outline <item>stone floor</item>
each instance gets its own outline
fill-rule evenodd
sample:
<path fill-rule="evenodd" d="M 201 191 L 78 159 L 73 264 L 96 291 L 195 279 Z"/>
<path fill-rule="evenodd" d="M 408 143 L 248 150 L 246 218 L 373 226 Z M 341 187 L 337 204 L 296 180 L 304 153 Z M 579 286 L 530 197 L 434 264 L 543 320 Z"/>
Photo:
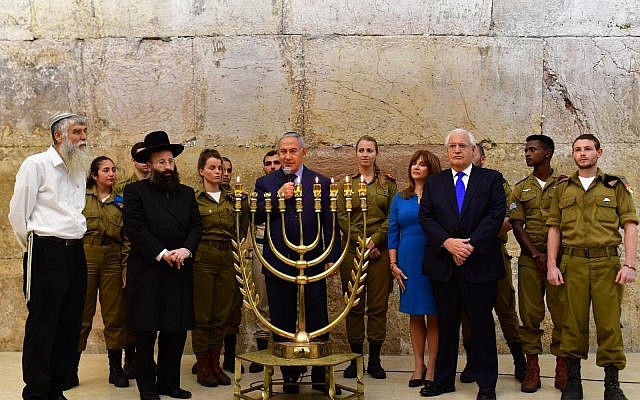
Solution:
<path fill-rule="evenodd" d="M 130 388 L 118 389 L 107 383 L 107 362 L 106 355 L 100 354 L 83 355 L 80 366 L 80 386 L 64 393 L 69 400 L 138 400 L 138 394 L 133 380 Z M 383 365 L 387 370 L 389 377 L 385 380 L 375 380 L 365 375 L 365 396 L 367 400 L 419 399 L 418 389 L 408 388 L 407 384 L 412 366 L 412 358 L 405 356 L 383 356 Z M 513 377 L 510 357 L 502 354 L 499 358 L 500 366 L 500 375 L 497 387 L 498 398 L 503 400 L 534 399 L 560 399 L 560 392 L 553 388 L 553 379 L 554 359 L 550 356 L 543 356 L 541 360 L 541 371 L 544 376 L 541 389 L 535 394 L 525 394 L 519 391 L 519 384 Z M 0 400 L 18 400 L 23 386 L 21 375 L 21 353 L 0 353 Z M 195 356 L 184 356 L 182 366 L 182 387 L 193 392 L 193 399 L 232 399 L 232 387 L 205 388 L 197 384 L 195 377 L 189 372 Z M 629 400 L 640 400 L 640 354 L 630 354 L 628 358 L 628 366 L 621 374 L 622 387 Z M 594 356 L 583 363 L 583 381 L 585 400 L 603 398 L 602 369 L 595 366 Z M 437 397 L 443 400 L 476 399 L 476 385 L 456 383 L 456 392 Z M 277 396 L 283 399 L 320 399 L 324 397 L 304 386 L 299 395 Z M 261 381 L 261 374 L 245 374 L 241 382 L 244 386 Z M 342 379 L 341 372 L 337 378 L 337 382 L 349 385 L 355 381 Z M 164 395 L 161 399 L 170 399 Z M 274 385 L 275 390 L 281 389 Z"/>

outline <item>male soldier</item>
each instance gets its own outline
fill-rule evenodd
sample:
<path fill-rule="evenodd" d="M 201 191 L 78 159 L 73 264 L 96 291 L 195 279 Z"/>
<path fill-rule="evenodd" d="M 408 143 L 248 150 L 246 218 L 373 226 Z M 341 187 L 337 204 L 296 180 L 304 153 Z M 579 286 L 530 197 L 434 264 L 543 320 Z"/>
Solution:
<path fill-rule="evenodd" d="M 547 278 L 553 286 L 563 285 L 564 310 L 560 349 L 561 353 L 567 357 L 568 377 L 566 386 L 562 393 L 562 400 L 583 399 L 580 370 L 580 359 L 587 359 L 589 347 L 589 310 L 592 305 L 598 340 L 596 364 L 605 369 L 604 400 L 615 400 L 626 399 L 619 386 L 618 371 L 624 368 L 626 363 L 620 322 L 623 285 L 634 281 L 636 274 L 637 230 L 638 219 L 630 190 L 621 177 L 604 174 L 596 165 L 603 152 L 598 139 L 593 134 L 582 134 L 575 139 L 572 146 L 572 154 L 579 171 L 570 177 L 559 181 L 552 199 L 547 225 L 549 229 L 547 243 Z M 625 260 L 621 267 L 618 247 L 623 242 L 619 230 L 622 226 L 624 230 Z M 556 261 L 558 254 L 563 255 L 559 266 Z"/>
<path fill-rule="evenodd" d="M 508 238 L 507 233 L 511 228 L 510 219 L 506 216 L 498 236 L 500 241 L 503 261 L 506 277 L 497 281 L 496 303 L 494 309 L 498 318 L 503 335 L 511 352 L 515 368 L 514 377 L 522 382 L 525 376 L 526 363 L 518 330 L 519 323 L 515 308 L 515 292 L 512 279 L 511 259 L 506 248 Z M 463 312 L 462 321 L 463 345 L 467 354 L 467 362 L 460 376 L 460 381 L 464 383 L 470 383 L 475 381 L 472 371 L 471 357 L 468 356 L 471 350 L 471 336 L 469 331 L 468 320 Z M 486 155 L 483 146 L 477 142 L 476 149 L 473 155 L 473 165 L 482 168 L 486 161 Z M 507 200 L 511 191 L 506 179 L 503 183 L 503 187 Z"/>
<path fill-rule="evenodd" d="M 82 238 L 86 230 L 86 220 L 82 213 L 85 203 L 85 179 L 91 157 L 86 149 L 87 123 L 84 117 L 69 112 L 54 116 L 49 126 L 54 144 L 46 151 L 28 157 L 21 166 L 16 176 L 14 192 L 10 203 L 9 220 L 21 247 L 25 251 L 24 262 L 25 281 L 24 292 L 27 303 L 28 314 L 26 323 L 22 358 L 24 387 L 22 395 L 23 399 L 62 400 L 66 399 L 62 393 L 68 387 L 73 371 L 73 364 L 79 339 L 85 295 L 87 270 Z"/>
<path fill-rule="evenodd" d="M 174 158 L 183 152 L 183 145 L 170 143 L 167 132 L 155 131 L 146 135 L 143 150 L 135 154 L 136 161 L 150 163 L 151 173 L 149 178 L 126 185 L 124 192 L 125 202 L 123 228 L 131 243 L 127 269 L 127 309 L 129 328 L 136 333 L 136 378 L 141 400 L 159 400 L 159 393 L 175 398 L 191 398 L 191 393 L 180 388 L 180 364 L 187 331 L 193 327 L 193 257 L 199 244 L 202 227 L 193 189 L 180 183 Z M 156 339 L 158 340 L 158 356 L 157 369 L 154 363 L 154 350 Z"/>
<path fill-rule="evenodd" d="M 252 260 L 253 275 L 256 288 L 260 301 L 258 305 L 258 310 L 269 320 L 269 312 L 266 288 L 262 266 L 258 258 L 254 256 Z M 278 157 L 277 151 L 271 150 L 264 155 L 263 160 L 263 172 L 266 175 L 281 168 L 281 163 Z M 258 350 L 262 350 L 267 348 L 269 339 L 271 335 L 269 330 L 264 327 L 256 320 L 254 337 L 255 337 Z M 256 226 L 255 232 L 256 232 L 257 251 L 263 252 L 264 233 L 265 225 L 261 224 Z M 249 367 L 249 371 L 254 373 L 263 371 L 263 366 L 256 363 L 251 363 Z"/>
<path fill-rule="evenodd" d="M 144 149 L 144 142 L 138 142 L 133 145 L 130 152 L 131 154 L 131 162 L 134 168 L 133 172 L 131 176 L 116 183 L 114 187 L 114 192 L 120 195 L 123 191 L 125 186 L 131 183 L 136 182 L 140 180 L 148 178 L 150 173 L 150 166 L 146 163 L 141 163 L 136 161 L 134 157 L 138 152 Z"/>
<path fill-rule="evenodd" d="M 515 236 L 522 250 L 518 261 L 518 292 L 520 316 L 522 323 L 520 334 L 527 360 L 527 369 L 525 378 L 521 385 L 521 391 L 529 393 L 536 392 L 541 385 L 538 355 L 542 353 L 541 338 L 544 331 L 539 326 L 545 315 L 545 292 L 547 305 L 554 325 L 550 349 L 556 357 L 555 387 L 562 390 L 566 384 L 566 362 L 560 354 L 560 339 L 563 307 L 559 298 L 559 289 L 546 281 L 547 259 L 546 247 L 547 235 L 546 221 L 555 187 L 560 177 L 551 167 L 551 161 L 554 151 L 554 141 L 547 135 L 532 135 L 526 138 L 525 157 L 527 166 L 533 167 L 533 172 L 515 185 L 509 207 L 509 215 Z"/>

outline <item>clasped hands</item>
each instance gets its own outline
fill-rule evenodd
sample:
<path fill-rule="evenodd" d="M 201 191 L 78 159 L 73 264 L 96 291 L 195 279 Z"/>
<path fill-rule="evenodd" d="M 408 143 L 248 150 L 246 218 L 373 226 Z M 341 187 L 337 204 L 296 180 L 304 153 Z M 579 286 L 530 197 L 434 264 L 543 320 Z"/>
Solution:
<path fill-rule="evenodd" d="M 293 182 L 287 182 L 280 187 L 277 192 L 278 195 L 282 193 L 283 194 L 285 199 L 290 199 L 294 194 L 294 187 L 295 187 Z"/>
<path fill-rule="evenodd" d="M 172 267 L 179 269 L 183 266 L 186 259 L 191 257 L 191 253 L 188 249 L 184 248 L 180 248 L 165 252 L 162 258 Z"/>
<path fill-rule="evenodd" d="M 472 254 L 474 250 L 474 246 L 470 244 L 470 238 L 447 238 L 443 243 L 443 247 L 451 254 L 454 261 L 457 266 L 462 266 L 468 257 Z"/>

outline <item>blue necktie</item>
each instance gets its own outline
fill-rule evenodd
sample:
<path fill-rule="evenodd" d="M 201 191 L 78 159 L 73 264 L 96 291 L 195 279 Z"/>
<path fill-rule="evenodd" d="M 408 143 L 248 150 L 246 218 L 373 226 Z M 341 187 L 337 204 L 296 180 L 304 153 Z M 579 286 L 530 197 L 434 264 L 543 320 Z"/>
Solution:
<path fill-rule="evenodd" d="M 455 191 L 459 214 L 461 214 L 461 212 L 464 200 L 465 194 L 465 187 L 464 183 L 462 179 L 465 174 L 461 171 L 456 174 L 456 175 L 458 179 L 457 180 L 455 186 Z"/>

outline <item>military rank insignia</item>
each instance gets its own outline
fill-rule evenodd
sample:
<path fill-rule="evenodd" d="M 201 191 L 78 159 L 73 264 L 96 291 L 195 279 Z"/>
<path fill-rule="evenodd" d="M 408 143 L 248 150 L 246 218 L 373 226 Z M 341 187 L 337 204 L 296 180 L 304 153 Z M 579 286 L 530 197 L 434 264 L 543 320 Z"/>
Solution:
<path fill-rule="evenodd" d="M 635 193 L 633 189 L 626 179 L 627 178 L 610 175 L 605 175 L 604 184 L 612 188 L 618 183 L 624 184 L 625 189 L 631 194 Z"/>

